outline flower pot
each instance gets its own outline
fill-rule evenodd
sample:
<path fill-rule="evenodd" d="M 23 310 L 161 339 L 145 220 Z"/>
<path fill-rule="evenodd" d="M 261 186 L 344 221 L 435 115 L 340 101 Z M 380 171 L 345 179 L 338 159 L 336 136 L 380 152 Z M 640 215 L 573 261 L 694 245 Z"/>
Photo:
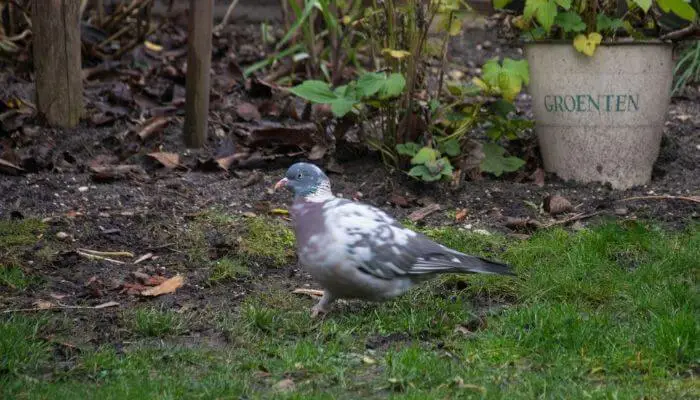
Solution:
<path fill-rule="evenodd" d="M 672 48 L 671 44 L 652 42 L 618 43 L 599 46 L 592 58 L 577 52 L 571 43 L 545 43 L 526 43 L 525 53 L 530 66 L 531 77 L 529 87 L 532 97 L 536 128 L 545 170 L 556 174 L 562 178 L 583 182 L 609 182 L 614 189 L 624 189 L 650 182 L 653 165 L 658 155 L 666 114 L 670 100 L 673 71 Z"/>

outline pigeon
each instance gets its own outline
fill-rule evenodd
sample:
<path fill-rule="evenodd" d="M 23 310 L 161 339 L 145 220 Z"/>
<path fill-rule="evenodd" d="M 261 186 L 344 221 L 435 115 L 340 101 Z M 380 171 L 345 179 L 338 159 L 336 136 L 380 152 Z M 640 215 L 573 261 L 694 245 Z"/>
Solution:
<path fill-rule="evenodd" d="M 387 301 L 403 294 L 413 287 L 442 273 L 473 273 L 515 275 L 509 265 L 462 253 L 437 243 L 426 236 L 402 225 L 382 210 L 367 204 L 334 196 L 331 190 L 330 180 L 320 168 L 311 163 L 299 162 L 289 167 L 284 177 L 275 184 L 274 189 L 286 188 L 294 193 L 294 199 L 290 210 L 296 241 L 296 250 L 300 266 L 312 276 L 323 288 L 322 298 L 311 310 L 312 317 L 326 314 L 336 299 L 357 299 L 376 302 Z"/>

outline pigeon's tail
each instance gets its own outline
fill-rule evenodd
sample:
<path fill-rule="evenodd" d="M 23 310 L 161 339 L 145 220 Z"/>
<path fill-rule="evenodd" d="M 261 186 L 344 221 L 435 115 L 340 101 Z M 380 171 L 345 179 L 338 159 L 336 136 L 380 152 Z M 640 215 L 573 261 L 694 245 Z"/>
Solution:
<path fill-rule="evenodd" d="M 467 273 L 481 273 L 488 274 L 509 275 L 514 276 L 515 274 L 512 269 L 512 267 L 506 264 L 475 256 L 470 256 L 466 255 L 461 257 L 462 261 L 460 270 Z"/>

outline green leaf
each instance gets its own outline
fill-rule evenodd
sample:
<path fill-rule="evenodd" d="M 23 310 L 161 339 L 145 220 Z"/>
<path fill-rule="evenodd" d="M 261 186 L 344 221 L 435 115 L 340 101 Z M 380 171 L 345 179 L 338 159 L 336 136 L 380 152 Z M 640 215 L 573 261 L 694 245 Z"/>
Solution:
<path fill-rule="evenodd" d="M 652 0 L 631 0 L 640 7 L 645 13 L 648 12 L 651 6 L 652 2 Z M 667 11 L 669 10 L 664 10 Z"/>
<path fill-rule="evenodd" d="M 531 40 L 529 41 L 536 40 L 541 40 L 546 38 L 547 33 L 544 29 L 544 28 L 538 26 L 534 28 L 527 32 L 523 32 L 522 39 L 526 41 Z"/>
<path fill-rule="evenodd" d="M 430 174 L 428 168 L 423 165 L 416 165 L 409 170 L 408 174 L 411 176 L 418 177 L 429 176 Z"/>
<path fill-rule="evenodd" d="M 547 1 L 538 8 L 536 14 L 536 20 L 540 23 L 547 33 L 551 32 L 551 28 L 554 23 L 554 20 L 557 14 L 557 4 L 552 0 Z"/>
<path fill-rule="evenodd" d="M 515 113 L 517 110 L 513 104 L 503 99 L 499 99 L 490 105 L 491 111 L 500 116 L 506 119 L 510 113 Z"/>
<path fill-rule="evenodd" d="M 618 18 L 613 19 L 604 14 L 598 14 L 596 18 L 596 31 L 601 32 L 614 32 L 624 27 L 623 21 Z"/>
<path fill-rule="evenodd" d="M 523 18 L 527 21 L 531 21 L 538 8 L 547 0 L 526 0 L 525 5 L 523 11 Z"/>
<path fill-rule="evenodd" d="M 517 74 L 509 70 L 502 69 L 499 75 L 499 87 L 503 96 L 505 100 L 512 102 L 515 98 L 522 88 L 522 78 Z"/>
<path fill-rule="evenodd" d="M 413 142 L 407 142 L 405 143 L 396 145 L 396 149 L 398 153 L 399 154 L 413 157 L 420 150 L 420 146 L 417 144 Z"/>
<path fill-rule="evenodd" d="M 482 70 L 482 77 L 485 82 L 490 86 L 495 87 L 499 87 L 499 75 L 501 70 L 501 66 L 499 65 L 498 60 L 495 58 L 488 61 L 483 65 Z"/>
<path fill-rule="evenodd" d="M 412 165 L 420 164 L 424 164 L 430 161 L 435 161 L 439 155 L 436 150 L 429 147 L 422 147 L 417 153 L 410 161 Z"/>
<path fill-rule="evenodd" d="M 351 111 L 353 107 L 357 102 L 355 100 L 346 98 L 338 98 L 331 102 L 331 110 L 333 114 L 337 117 L 342 117 Z"/>
<path fill-rule="evenodd" d="M 522 159 L 515 157 L 503 157 L 505 150 L 504 148 L 494 143 L 485 143 L 483 146 L 483 152 L 485 156 L 481 164 L 481 170 L 485 172 L 491 173 L 496 176 L 500 176 L 505 172 L 512 172 L 517 170 L 522 167 L 525 163 Z"/>
<path fill-rule="evenodd" d="M 291 88 L 290 91 L 294 94 L 309 101 L 316 103 L 327 104 L 332 102 L 337 99 L 337 97 L 326 82 L 315 80 L 308 80 L 301 83 L 301 84 Z"/>
<path fill-rule="evenodd" d="M 386 80 L 382 89 L 380 97 L 384 99 L 395 97 L 401 94 L 405 87 L 406 82 L 402 74 L 398 73 L 392 73 Z"/>
<path fill-rule="evenodd" d="M 452 166 L 448 158 L 444 157 L 439 160 L 443 163 L 442 171 L 441 169 L 441 174 L 446 177 L 450 177 L 451 178 L 454 171 Z"/>
<path fill-rule="evenodd" d="M 440 102 L 436 99 L 431 99 L 428 103 L 429 108 L 431 113 L 433 113 L 437 111 L 440 106 Z"/>
<path fill-rule="evenodd" d="M 383 73 L 366 73 L 359 77 L 357 81 L 357 89 L 362 97 L 369 97 L 375 94 L 381 90 L 384 86 L 386 81 L 386 74 L 382 72 Z"/>
<path fill-rule="evenodd" d="M 518 60 L 518 61 L 508 58 L 504 58 L 502 69 L 506 70 L 511 71 L 522 79 L 523 82 L 527 85 L 529 85 L 530 76 L 529 71 L 529 65 L 527 60 Z"/>
<path fill-rule="evenodd" d="M 571 8 L 572 0 L 555 0 L 556 4 L 557 4 L 566 10 L 568 10 Z"/>
<path fill-rule="evenodd" d="M 577 33 L 586 30 L 586 25 L 583 21 L 581 17 L 575 12 L 569 11 L 570 12 L 558 13 L 555 19 L 555 23 L 559 26 L 566 32 L 575 32 Z"/>
<path fill-rule="evenodd" d="M 439 148 L 440 152 L 446 154 L 451 157 L 455 157 L 461 153 L 460 145 L 458 139 L 454 138 L 439 143 Z"/>
<path fill-rule="evenodd" d="M 495 9 L 502 9 L 512 2 L 512 0 L 493 0 L 493 5 Z"/>
<path fill-rule="evenodd" d="M 697 13 L 695 9 L 688 3 L 683 0 L 657 0 L 658 5 L 663 11 L 668 12 L 670 11 L 682 18 L 689 21 L 694 21 L 697 17 Z M 652 0 L 645 0 L 650 1 Z"/>
<path fill-rule="evenodd" d="M 461 91 L 463 96 L 474 96 L 478 95 L 482 93 L 482 89 L 478 86 L 472 83 L 467 83 L 461 87 Z"/>

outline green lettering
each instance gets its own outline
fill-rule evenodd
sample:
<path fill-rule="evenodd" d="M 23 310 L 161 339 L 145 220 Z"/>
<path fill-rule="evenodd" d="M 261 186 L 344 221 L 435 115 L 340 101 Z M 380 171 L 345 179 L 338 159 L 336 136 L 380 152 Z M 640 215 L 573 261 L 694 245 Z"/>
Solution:
<path fill-rule="evenodd" d="M 552 102 L 548 102 L 549 99 L 550 101 L 552 97 L 551 95 L 547 95 L 545 96 L 544 97 L 544 104 L 546 111 L 550 112 L 554 111 L 554 103 Z"/>
<path fill-rule="evenodd" d="M 638 103 L 639 95 L 629 95 L 628 98 L 629 102 L 629 106 L 628 110 L 631 111 L 632 111 L 632 107 L 634 107 L 634 111 L 638 111 L 639 110 Z"/>
<path fill-rule="evenodd" d="M 622 95 L 617 95 L 616 107 L 616 111 L 619 112 L 623 111 L 622 112 L 626 111 L 624 108 L 625 103 L 626 99 L 626 96 Z M 622 104 L 622 109 L 621 107 Z"/>
<path fill-rule="evenodd" d="M 594 107 L 597 111 L 600 111 L 599 105 L 599 101 L 597 104 L 594 100 L 591 95 L 587 95 L 588 97 L 588 103 Z M 589 106 L 589 111 L 591 111 L 591 109 Z"/>
<path fill-rule="evenodd" d="M 615 95 L 605 95 L 606 99 L 606 111 L 610 112 L 611 110 L 611 99 L 614 98 Z"/>
<path fill-rule="evenodd" d="M 575 111 L 576 107 L 576 101 L 574 97 L 569 95 L 564 97 L 564 106 L 566 110 L 566 111 L 571 112 Z M 571 107 L 569 107 L 567 100 L 571 99 Z"/>
<path fill-rule="evenodd" d="M 587 111 L 589 110 L 587 109 L 581 108 L 584 103 L 585 97 L 584 95 L 577 95 L 576 98 L 576 111 L 580 112 Z"/>
<path fill-rule="evenodd" d="M 564 111 L 563 102 L 563 98 L 560 96 L 555 96 L 555 112 L 560 111 Z"/>

